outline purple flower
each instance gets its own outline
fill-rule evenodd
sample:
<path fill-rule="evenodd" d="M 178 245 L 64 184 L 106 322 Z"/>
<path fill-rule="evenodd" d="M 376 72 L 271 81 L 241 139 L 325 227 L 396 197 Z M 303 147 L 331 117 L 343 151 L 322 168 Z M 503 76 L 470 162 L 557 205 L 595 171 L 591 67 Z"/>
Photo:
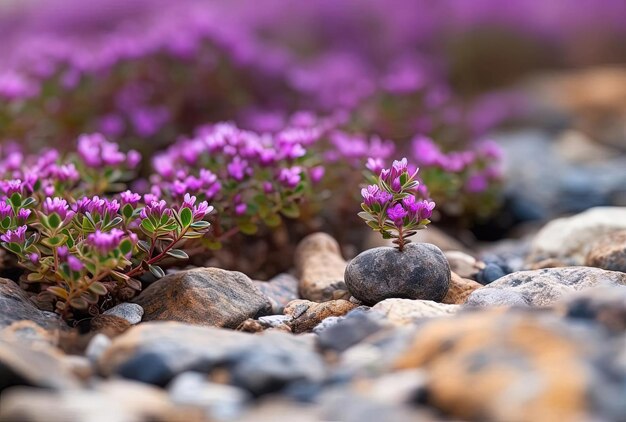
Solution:
<path fill-rule="evenodd" d="M 57 253 L 58 257 L 62 260 L 65 260 L 67 257 L 69 253 L 69 250 L 67 246 L 61 246 L 57 248 Z"/>
<path fill-rule="evenodd" d="M 154 200 L 147 205 L 142 209 L 140 216 L 145 219 L 145 218 L 154 217 L 157 221 L 160 220 L 163 215 L 171 216 L 171 209 L 167 207 L 167 204 L 165 200 L 158 201 Z"/>
<path fill-rule="evenodd" d="M 98 230 L 88 236 L 86 240 L 87 244 L 91 246 L 101 253 L 106 255 L 107 254 L 118 247 L 121 241 L 124 236 L 124 231 L 114 228 L 109 232 L 102 232 Z"/>
<path fill-rule="evenodd" d="M 13 210 L 11 206 L 6 202 L 6 198 L 2 200 L 0 200 L 0 221 L 3 220 L 8 217 L 12 217 L 13 215 Z"/>
<path fill-rule="evenodd" d="M 367 160 L 366 166 L 370 171 L 376 175 L 379 175 L 384 166 L 382 159 L 378 158 L 371 158 L 371 157 L 367 159 Z"/>
<path fill-rule="evenodd" d="M 43 205 L 43 210 L 45 214 L 50 215 L 56 213 L 65 223 L 74 216 L 74 212 L 70 210 L 66 200 L 58 197 L 52 198 L 47 197 Z"/>
<path fill-rule="evenodd" d="M 84 163 L 89 167 L 98 169 L 107 166 L 114 166 L 123 163 L 126 159 L 125 154 L 120 151 L 117 144 L 107 141 L 105 137 L 99 133 L 81 135 L 78 140 L 77 151 Z"/>
<path fill-rule="evenodd" d="M 229 175 L 234 179 L 238 181 L 243 180 L 246 174 L 247 170 L 248 163 L 246 160 L 242 160 L 239 156 L 235 156 L 231 162 L 227 166 L 227 170 Z"/>
<path fill-rule="evenodd" d="M 284 186 L 288 188 L 295 188 L 301 180 L 301 167 L 296 166 L 289 168 L 282 168 L 279 172 L 278 177 L 278 181 Z"/>
<path fill-rule="evenodd" d="M 27 227 L 28 226 L 25 225 L 17 227 L 15 230 L 9 230 L 4 234 L 0 236 L 0 240 L 9 243 L 16 243 L 21 245 L 25 243 L 26 239 L 25 238 Z"/>
<path fill-rule="evenodd" d="M 134 169 L 141 161 L 141 155 L 138 151 L 134 150 L 129 150 L 126 156 L 126 162 L 127 166 L 131 169 Z"/>
<path fill-rule="evenodd" d="M 211 206 L 209 206 L 207 201 L 201 201 L 198 205 L 194 205 L 196 201 L 196 196 L 191 196 L 188 192 L 186 195 L 185 193 L 184 201 L 182 207 L 185 207 L 191 209 L 193 213 L 193 217 L 194 221 L 201 220 L 207 214 L 213 211 L 214 208 Z"/>
<path fill-rule="evenodd" d="M 83 265 L 81 261 L 73 255 L 69 255 L 67 259 L 68 267 L 69 265 L 70 270 L 77 272 L 81 271 L 83 269 Z"/>
<path fill-rule="evenodd" d="M 376 185 L 369 185 L 365 188 L 362 188 L 361 193 L 364 202 L 368 207 L 372 207 L 374 203 L 378 202 L 378 195 L 381 189 Z"/>
<path fill-rule="evenodd" d="M 465 187 L 468 192 L 474 193 L 478 193 L 482 192 L 486 190 L 488 186 L 488 181 L 484 174 L 480 173 L 476 173 L 469 176 L 466 182 Z"/>
<path fill-rule="evenodd" d="M 241 203 L 236 205 L 235 206 L 235 214 L 239 216 L 243 215 L 246 213 L 247 209 L 247 205 L 245 203 Z"/>
<path fill-rule="evenodd" d="M 314 183 L 318 183 L 323 177 L 325 173 L 325 168 L 322 166 L 317 166 L 310 169 L 309 174 L 312 182 Z"/>
<path fill-rule="evenodd" d="M 11 180 L 6 180 L 0 181 L 0 191 L 9 197 L 15 193 L 23 194 L 32 192 L 32 185 L 19 179 L 15 179 Z"/>
<path fill-rule="evenodd" d="M 402 227 L 404 223 L 404 218 L 409 214 L 399 202 L 393 206 L 387 209 L 387 215 L 390 220 L 392 220 L 397 227 Z"/>
<path fill-rule="evenodd" d="M 416 204 L 417 208 L 416 214 L 418 221 L 430 218 L 434 209 L 436 204 L 432 201 L 422 200 Z"/>
<path fill-rule="evenodd" d="M 132 191 L 128 190 L 120 194 L 121 204 L 123 206 L 127 204 L 130 204 L 134 209 L 142 198 L 139 194 L 131 192 Z"/>

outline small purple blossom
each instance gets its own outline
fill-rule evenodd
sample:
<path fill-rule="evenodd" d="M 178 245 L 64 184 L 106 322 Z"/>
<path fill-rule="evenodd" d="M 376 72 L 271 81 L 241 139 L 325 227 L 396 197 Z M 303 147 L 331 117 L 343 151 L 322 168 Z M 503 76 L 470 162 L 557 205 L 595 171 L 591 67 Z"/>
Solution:
<path fill-rule="evenodd" d="M 58 197 L 53 198 L 47 197 L 43 204 L 43 210 L 45 214 L 50 215 L 55 213 L 62 219 L 60 220 L 66 221 L 70 219 L 74 216 L 74 212 L 70 210 L 66 200 Z"/>
<path fill-rule="evenodd" d="M 84 267 L 81 261 L 76 257 L 70 254 L 67 258 L 67 262 L 70 269 L 71 270 L 76 272 L 80 272 L 83 268 Z"/>
<path fill-rule="evenodd" d="M 296 166 L 289 168 L 282 168 L 279 172 L 278 177 L 278 181 L 284 186 L 288 188 L 295 188 L 301 180 L 301 167 Z"/>
<path fill-rule="evenodd" d="M 132 191 L 128 190 L 126 191 L 121 193 L 120 195 L 121 205 L 124 206 L 128 204 L 129 204 L 134 208 L 136 207 L 141 199 L 141 197 L 139 194 L 131 192 Z"/>
<path fill-rule="evenodd" d="M 12 217 L 13 215 L 13 210 L 11 206 L 6 202 L 6 197 L 4 200 L 0 200 L 0 220 L 3 220 L 8 217 Z"/>
<path fill-rule="evenodd" d="M 409 214 L 399 202 L 393 206 L 387 209 L 387 215 L 390 220 L 392 220 L 397 227 L 402 227 L 404 223 L 403 222 L 404 218 Z"/>
<path fill-rule="evenodd" d="M 107 254 L 118 247 L 122 239 L 125 235 L 123 231 L 115 228 L 108 232 L 102 232 L 98 230 L 88 236 L 86 240 L 87 244 L 95 248 L 98 252 L 106 255 Z"/>
<path fill-rule="evenodd" d="M 166 206 L 168 205 L 165 200 L 156 201 L 158 200 L 153 200 L 142 209 L 140 216 L 145 219 L 146 218 L 153 217 L 159 221 L 163 215 L 171 216 L 172 210 Z"/>
<path fill-rule="evenodd" d="M 126 155 L 120 151 L 117 144 L 107 141 L 105 137 L 99 133 L 81 135 L 78 140 L 77 151 L 84 163 L 89 167 L 97 169 L 107 166 L 116 166 L 126 161 Z"/>
<path fill-rule="evenodd" d="M 27 225 L 17 227 L 15 230 L 9 230 L 4 234 L 0 236 L 1 240 L 8 243 L 16 243 L 22 245 L 24 244 L 26 240 L 25 236 L 27 228 Z"/>

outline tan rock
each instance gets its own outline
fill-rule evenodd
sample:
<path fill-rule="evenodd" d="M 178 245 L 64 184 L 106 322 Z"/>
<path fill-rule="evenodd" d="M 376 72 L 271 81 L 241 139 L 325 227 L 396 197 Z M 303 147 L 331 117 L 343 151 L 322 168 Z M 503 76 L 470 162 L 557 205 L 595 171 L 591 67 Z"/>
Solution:
<path fill-rule="evenodd" d="M 333 300 L 320 303 L 304 300 L 296 300 L 289 303 L 285 309 L 285 315 L 290 315 L 293 319 L 289 323 L 294 333 L 300 333 L 310 331 L 326 318 L 336 316 L 342 316 L 358 306 L 358 305 L 347 300 L 339 299 L 341 300 Z"/>
<path fill-rule="evenodd" d="M 626 230 L 621 230 L 601 237 L 592 247 L 586 257 L 585 264 L 588 266 L 601 268 L 606 270 L 626 272 Z"/>
<path fill-rule="evenodd" d="M 344 280 L 344 273 L 346 266 L 346 261 L 342 258 L 339 245 L 332 237 L 324 233 L 314 233 L 303 239 L 298 245 L 295 252 L 295 264 L 301 298 L 317 302 L 322 302 L 337 299 L 349 299 L 350 295 L 347 290 Z"/>
<path fill-rule="evenodd" d="M 587 353 L 585 342 L 592 340 L 584 337 L 579 338 L 556 316 L 552 316 L 495 311 L 465 314 L 462 318 L 442 318 L 423 325 L 416 334 L 410 346 L 396 362 L 397 369 L 421 368 L 427 371 L 428 403 L 451 417 L 467 420 L 539 421 L 577 421 L 588 420 L 588 389 L 593 381 L 594 375 L 589 373 L 589 364 L 584 359 Z"/>
<path fill-rule="evenodd" d="M 459 305 L 465 303 L 469 295 L 475 290 L 484 286 L 473 280 L 463 278 L 454 272 L 451 272 L 451 279 L 448 291 L 442 302 L 445 304 L 455 304 Z"/>
<path fill-rule="evenodd" d="M 555 258 L 571 265 L 583 265 L 591 247 L 599 237 L 610 233 L 626 229 L 626 207 L 595 207 L 573 216 L 556 219 L 550 222 L 539 231 L 533 240 L 528 262 L 532 263 L 551 258 Z"/>
<path fill-rule="evenodd" d="M 475 280 L 479 271 L 485 268 L 485 263 L 476 259 L 470 255 L 460 251 L 453 250 L 444 252 L 445 255 L 450 265 L 452 271 L 463 278 Z"/>
<path fill-rule="evenodd" d="M 457 305 L 445 304 L 427 300 L 415 300 L 407 299 L 394 298 L 387 299 L 376 304 L 372 309 L 373 312 L 377 312 L 383 314 L 388 322 L 398 326 L 412 325 L 424 318 L 429 318 L 445 316 L 449 316 L 457 312 L 461 308 Z"/>
<path fill-rule="evenodd" d="M 126 331 L 132 325 L 125 319 L 117 316 L 111 315 L 106 315 L 102 314 L 93 318 L 90 323 L 92 331 L 97 332 L 101 332 L 110 337 L 114 337 Z"/>

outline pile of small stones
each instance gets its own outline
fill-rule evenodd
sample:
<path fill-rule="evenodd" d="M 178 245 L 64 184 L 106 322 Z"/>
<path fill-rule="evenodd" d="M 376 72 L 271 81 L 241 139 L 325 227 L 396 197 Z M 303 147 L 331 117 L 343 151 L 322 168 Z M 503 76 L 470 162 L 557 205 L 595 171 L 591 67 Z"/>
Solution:
<path fill-rule="evenodd" d="M 398 420 L 611 421 L 626 419 L 626 208 L 604 207 L 552 221 L 528 239 L 514 246 L 494 244 L 483 250 L 470 251 L 431 227 L 403 251 L 381 244 L 346 262 L 336 241 L 325 233 L 315 233 L 302 240 L 296 251 L 293 271 L 266 281 L 252 280 L 243 273 L 213 268 L 198 268 L 172 273 L 148 286 L 132 303 L 123 303 L 92 319 L 89 334 L 78 334 L 54 314 L 38 310 L 13 280 L 0 279 L 0 421 L 101 421 L 292 421 L 394 421 Z"/>

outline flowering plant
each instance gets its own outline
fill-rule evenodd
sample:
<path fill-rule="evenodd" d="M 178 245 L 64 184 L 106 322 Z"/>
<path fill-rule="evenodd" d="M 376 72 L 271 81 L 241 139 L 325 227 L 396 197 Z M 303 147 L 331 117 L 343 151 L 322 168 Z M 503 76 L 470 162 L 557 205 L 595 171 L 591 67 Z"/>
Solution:
<path fill-rule="evenodd" d="M 394 161 L 391 168 L 387 169 L 380 168 L 380 162 L 375 160 L 369 160 L 368 167 L 371 171 L 379 171 L 373 175 L 373 183 L 361 190 L 363 201 L 361 205 L 363 211 L 358 214 L 372 229 L 381 233 L 384 239 L 394 239 L 393 242 L 401 252 L 405 245 L 410 242 L 409 237 L 416 234 L 417 230 L 424 229 L 430 222 L 435 203 L 425 199 L 418 199 L 420 192 L 420 182 L 416 179 L 418 171 L 409 172 L 407 158 L 398 161 Z"/>

